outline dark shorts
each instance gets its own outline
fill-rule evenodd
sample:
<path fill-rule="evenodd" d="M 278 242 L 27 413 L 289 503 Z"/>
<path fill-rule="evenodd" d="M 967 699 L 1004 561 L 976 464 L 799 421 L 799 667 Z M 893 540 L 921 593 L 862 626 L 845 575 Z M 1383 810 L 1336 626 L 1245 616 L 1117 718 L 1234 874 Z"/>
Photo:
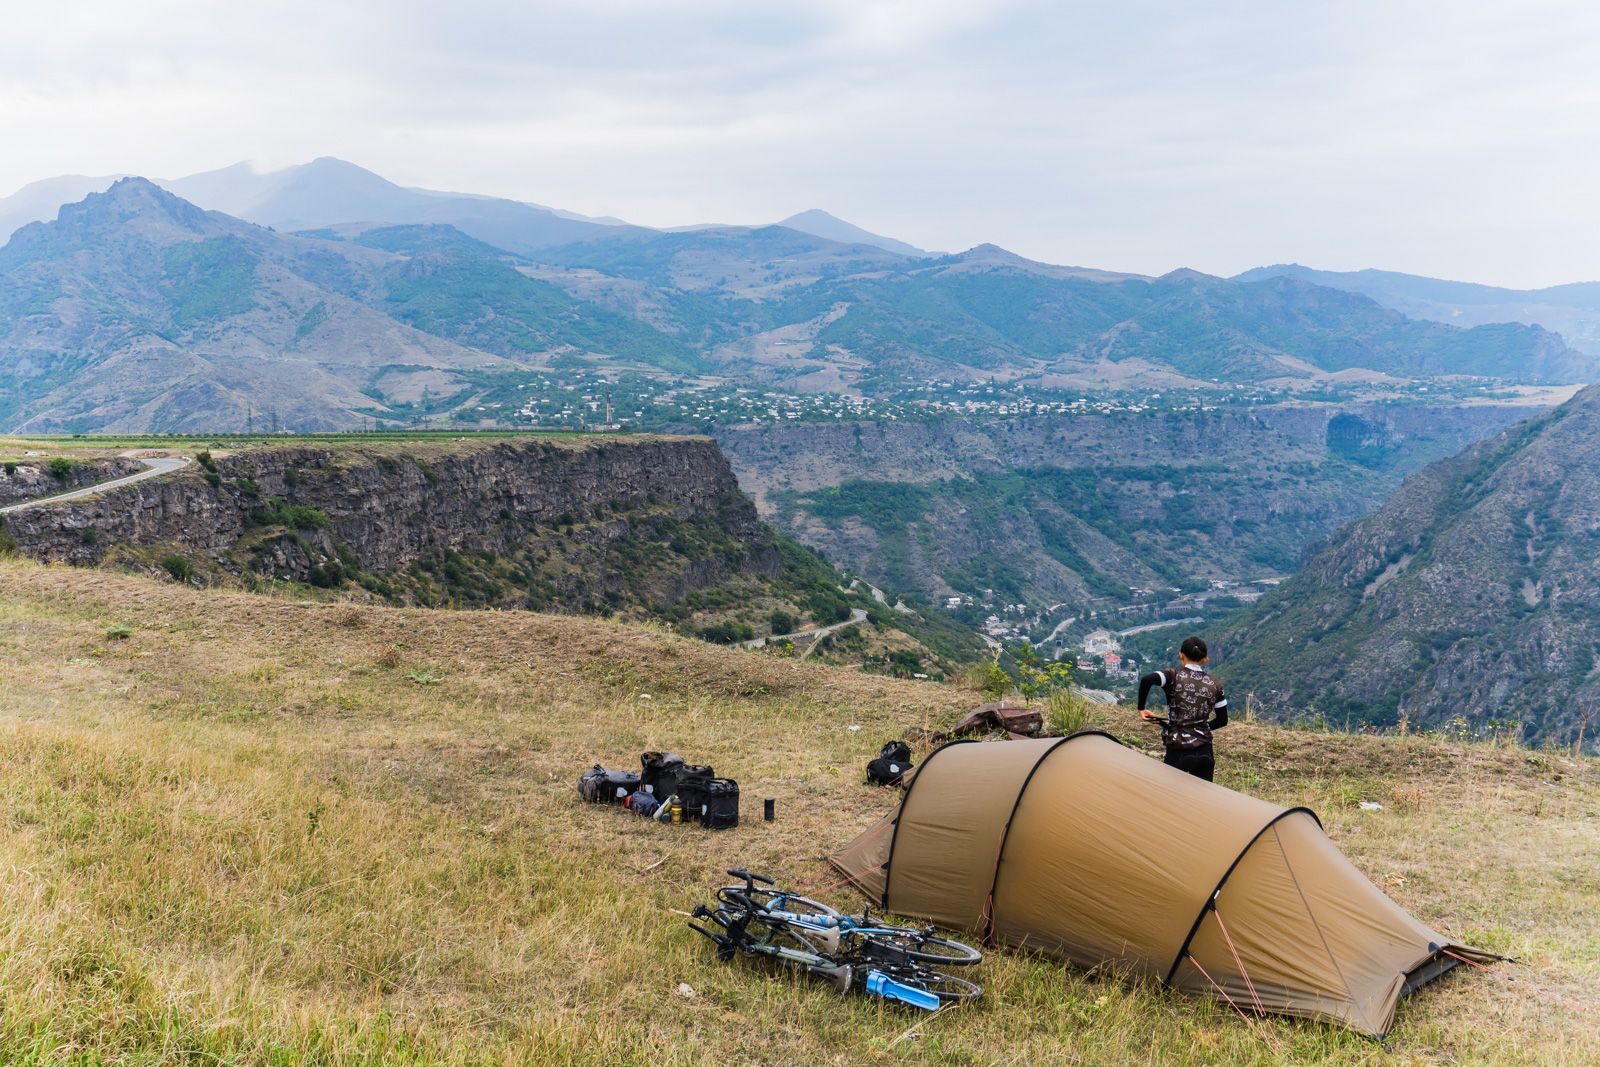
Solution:
<path fill-rule="evenodd" d="M 1215 763 L 1213 745 L 1209 742 L 1192 748 L 1166 748 L 1164 763 L 1209 782 L 1213 780 Z"/>

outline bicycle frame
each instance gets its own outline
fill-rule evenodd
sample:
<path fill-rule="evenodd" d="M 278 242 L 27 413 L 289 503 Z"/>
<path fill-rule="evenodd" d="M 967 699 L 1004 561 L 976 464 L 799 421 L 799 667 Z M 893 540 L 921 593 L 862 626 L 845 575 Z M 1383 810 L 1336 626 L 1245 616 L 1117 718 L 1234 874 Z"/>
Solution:
<path fill-rule="evenodd" d="M 982 993 L 975 983 L 939 973 L 904 943 L 936 942 L 964 949 L 960 944 L 933 937 L 933 926 L 920 929 L 877 925 L 869 911 L 858 917 L 837 912 L 827 905 L 790 892 L 755 888 L 757 882 L 773 887 L 773 879 L 738 867 L 727 872 L 745 881 L 744 886 L 725 886 L 717 890 L 717 907 L 696 906 L 690 917 L 711 920 L 712 930 L 692 922 L 688 925 L 718 945 L 718 958 L 726 962 L 738 954 L 759 955 L 802 967 L 813 975 L 829 978 L 841 993 L 855 986 L 870 994 L 936 1012 L 945 999 L 966 1000 Z M 978 953 L 966 948 L 973 958 L 951 962 L 977 962 Z M 803 911 L 788 910 L 791 901 Z M 943 957 L 932 958 L 936 966 Z"/>

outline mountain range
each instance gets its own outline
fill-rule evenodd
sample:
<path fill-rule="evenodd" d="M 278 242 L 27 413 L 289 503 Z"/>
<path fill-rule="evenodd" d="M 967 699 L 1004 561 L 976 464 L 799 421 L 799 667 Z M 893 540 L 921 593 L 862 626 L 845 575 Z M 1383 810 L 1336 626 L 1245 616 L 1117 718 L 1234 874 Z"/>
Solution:
<path fill-rule="evenodd" d="M 1591 386 L 1551 412 L 1522 423 L 1412 475 L 1376 513 L 1343 529 L 1292 578 L 1218 636 L 1219 666 L 1232 690 L 1252 691 L 1265 709 L 1283 714 L 1317 712 L 1329 720 L 1440 728 L 1457 719 L 1481 729 L 1490 719 L 1515 720 L 1526 739 L 1570 742 L 1600 704 L 1600 498 L 1600 386 Z"/>
<path fill-rule="evenodd" d="M 629 226 L 615 217 L 595 217 L 504 198 L 402 187 L 362 167 L 329 156 L 305 163 L 267 172 L 245 163 L 175 179 L 155 179 L 155 184 L 201 207 L 282 231 L 312 230 L 344 224 L 444 224 L 518 254 L 595 235 L 608 226 Z M 0 198 L 0 242 L 29 222 L 53 220 L 60 207 L 106 189 L 128 174 L 95 177 L 71 175 L 35 181 L 10 197 Z M 777 225 L 842 243 L 870 244 L 908 257 L 928 254 L 904 242 L 874 234 L 819 209 L 810 209 L 781 220 Z M 704 225 L 684 229 L 701 230 L 720 227 Z"/>
<path fill-rule="evenodd" d="M 1520 290 L 1371 269 L 1351 272 L 1333 272 L 1290 264 L 1257 268 L 1236 276 L 1236 280 L 1253 281 L 1284 277 L 1360 294 L 1410 317 L 1466 326 L 1510 322 L 1538 325 L 1561 334 L 1569 344 L 1590 354 L 1600 354 L 1600 282 L 1580 282 L 1534 290 Z"/>
<path fill-rule="evenodd" d="M 1587 382 L 1600 362 L 1538 326 L 1499 323 L 1465 329 L 1408 318 L 1361 295 L 1282 276 L 1244 282 L 1181 271 L 1156 279 L 1035 263 L 989 245 L 947 256 L 908 255 L 860 241 L 845 243 L 785 226 L 715 227 L 673 232 L 567 217 L 531 205 L 403 189 L 348 164 L 328 159 L 266 177 L 236 167 L 171 183 L 255 218 L 208 210 L 143 179 L 127 178 L 18 231 L 0 253 L 0 426 L 74 431 L 243 427 L 264 408 L 295 429 L 321 429 L 408 417 L 424 397 L 470 406 L 478 375 L 573 366 L 622 367 L 659 375 L 714 374 L 736 382 L 801 390 L 891 390 L 937 377 L 971 381 L 999 377 L 1045 388 L 1189 386 L 1250 382 L 1289 390 L 1333 382 L 1470 374 L 1524 382 Z"/>

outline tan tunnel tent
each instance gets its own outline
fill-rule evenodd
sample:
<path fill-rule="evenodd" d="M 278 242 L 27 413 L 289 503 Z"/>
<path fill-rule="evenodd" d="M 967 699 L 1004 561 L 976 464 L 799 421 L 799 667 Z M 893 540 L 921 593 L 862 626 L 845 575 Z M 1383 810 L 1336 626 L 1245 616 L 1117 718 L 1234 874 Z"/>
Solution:
<path fill-rule="evenodd" d="M 1373 1037 L 1387 1033 L 1400 997 L 1463 961 L 1477 963 L 1499 958 L 1445 939 L 1403 911 L 1341 855 L 1309 809 L 1280 807 L 1169 768 L 1097 730 L 1064 738 L 950 743 L 932 752 L 909 783 L 898 811 L 830 858 L 832 864 L 885 909 L 983 935 L 993 944 L 1038 951 L 1083 967 L 1110 965 L 1134 976 L 1150 976 L 1178 990 L 1224 998 L 1243 1011 L 1266 1011 L 1331 1020 Z"/>

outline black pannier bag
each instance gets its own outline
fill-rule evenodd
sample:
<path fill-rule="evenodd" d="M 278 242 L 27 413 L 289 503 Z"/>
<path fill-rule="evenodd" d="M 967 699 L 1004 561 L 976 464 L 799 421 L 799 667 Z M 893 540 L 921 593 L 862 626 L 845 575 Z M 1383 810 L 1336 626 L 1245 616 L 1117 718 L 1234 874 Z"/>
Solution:
<path fill-rule="evenodd" d="M 880 756 L 867 764 L 866 775 L 869 783 L 888 786 L 902 784 L 904 776 L 912 770 L 914 766 L 910 758 L 911 750 L 903 741 L 895 740 L 884 745 L 880 752 Z"/>
<path fill-rule="evenodd" d="M 685 776 L 678 784 L 679 795 L 686 819 L 699 821 L 708 829 L 726 829 L 738 826 L 739 787 L 737 781 L 713 777 L 709 774 Z"/>
<path fill-rule="evenodd" d="M 631 772 L 607 770 L 598 764 L 581 776 L 578 785 L 578 791 L 584 800 L 595 803 L 620 804 L 632 793 L 638 790 L 640 776 Z"/>
<path fill-rule="evenodd" d="M 674 753 L 646 752 L 641 755 L 642 770 L 639 787 L 663 802 L 680 791 L 679 785 L 682 779 L 692 776 L 712 777 L 714 773 L 713 768 L 708 766 L 686 764 L 681 756 Z"/>
<path fill-rule="evenodd" d="M 679 754 L 653 751 L 646 751 L 641 756 L 640 789 L 665 801 L 670 794 L 666 792 L 657 793 L 657 785 L 675 785 L 678 769 L 684 765 L 683 758 Z"/>

